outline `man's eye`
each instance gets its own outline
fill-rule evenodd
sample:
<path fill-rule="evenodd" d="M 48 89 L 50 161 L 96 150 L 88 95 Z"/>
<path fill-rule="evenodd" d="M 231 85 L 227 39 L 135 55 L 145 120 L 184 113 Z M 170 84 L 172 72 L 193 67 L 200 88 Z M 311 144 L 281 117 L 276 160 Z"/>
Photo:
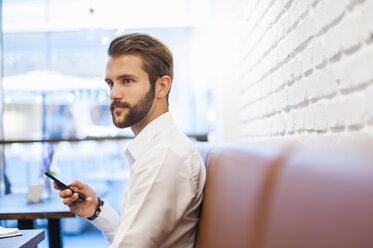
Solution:
<path fill-rule="evenodd" d="M 113 85 L 113 82 L 107 82 L 107 84 L 111 89 Z"/>
<path fill-rule="evenodd" d="M 127 83 L 132 83 L 134 81 L 131 79 L 125 79 L 124 82 Z"/>

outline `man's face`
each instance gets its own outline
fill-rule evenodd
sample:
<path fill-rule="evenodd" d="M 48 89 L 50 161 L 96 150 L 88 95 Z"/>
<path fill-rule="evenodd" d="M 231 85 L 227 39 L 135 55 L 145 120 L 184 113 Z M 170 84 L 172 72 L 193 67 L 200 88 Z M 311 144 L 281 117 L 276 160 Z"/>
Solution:
<path fill-rule="evenodd" d="M 147 74 L 143 69 L 143 65 L 141 57 L 136 55 L 122 55 L 115 57 L 110 57 L 107 63 L 105 80 L 110 88 L 110 98 L 111 100 L 110 109 L 112 116 L 113 122 L 117 127 L 122 128 L 131 127 L 145 118 L 149 112 L 153 104 L 155 95 L 154 89 L 151 85 Z"/>

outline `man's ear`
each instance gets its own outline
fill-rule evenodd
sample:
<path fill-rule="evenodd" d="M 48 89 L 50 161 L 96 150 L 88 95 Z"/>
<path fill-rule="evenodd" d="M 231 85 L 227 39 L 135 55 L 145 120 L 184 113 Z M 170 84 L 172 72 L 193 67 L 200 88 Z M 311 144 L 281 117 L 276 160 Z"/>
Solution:
<path fill-rule="evenodd" d="M 166 75 L 160 77 L 156 82 L 155 94 L 157 98 L 165 98 L 170 90 L 172 82 L 170 77 Z"/>

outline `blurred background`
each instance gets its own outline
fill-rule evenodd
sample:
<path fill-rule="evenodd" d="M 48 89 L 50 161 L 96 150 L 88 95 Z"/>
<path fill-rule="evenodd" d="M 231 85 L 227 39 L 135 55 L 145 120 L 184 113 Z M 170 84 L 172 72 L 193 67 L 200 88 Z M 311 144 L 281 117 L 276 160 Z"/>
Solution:
<path fill-rule="evenodd" d="M 207 141 L 211 143 L 235 142 L 324 143 L 328 145 L 371 142 L 373 132 L 373 0 L 183 0 L 136 0 L 0 0 L 2 10 L 1 37 L 1 96 L 0 197 L 10 192 L 17 193 L 26 192 L 29 185 L 43 182 L 42 171 L 48 168 L 64 181 L 78 178 L 91 184 L 118 212 L 128 174 L 128 165 L 123 152 L 133 136 L 129 129 L 119 130 L 113 126 L 108 108 L 108 92 L 103 79 L 107 56 L 106 51 L 111 40 L 119 35 L 135 32 L 147 33 L 160 39 L 173 51 L 175 63 L 175 77 L 170 96 L 170 109 L 178 126 L 194 141 Z M 79 218 L 63 219 L 64 247 L 105 247 L 108 243 L 85 221 Z M 37 220 L 40 227 L 46 226 L 45 220 Z M 11 220 L 6 225 L 15 225 Z"/>
<path fill-rule="evenodd" d="M 119 212 L 128 174 L 128 164 L 123 152 L 133 136 L 130 129 L 117 129 L 112 123 L 109 105 L 108 88 L 104 81 L 108 47 L 112 39 L 123 34 L 137 32 L 150 34 L 163 41 L 174 52 L 175 76 L 170 97 L 170 109 L 178 126 L 194 140 L 214 139 L 216 112 L 214 104 L 218 87 L 212 54 L 213 48 L 217 43 L 213 37 L 214 7 L 211 0 L 163 0 L 159 1 L 77 0 L 2 0 L 2 7 L 2 116 L 1 131 L 4 142 L 1 146 L 3 163 L 0 170 L 1 194 L 28 192 L 28 186 L 43 183 L 46 179 L 42 172 L 48 168 L 62 180 L 68 182 L 76 178 L 90 184 L 108 202 Z M 78 218 L 62 220 L 65 247 L 103 247 L 108 245 L 101 234 L 96 233 L 84 219 Z M 37 220 L 38 228 L 44 228 L 47 224 L 45 220 Z M 16 226 L 16 221 L 6 221 L 6 226 Z M 58 194 L 47 188 L 43 194 Z M 40 246 L 47 246 L 47 242 L 43 242 Z"/>

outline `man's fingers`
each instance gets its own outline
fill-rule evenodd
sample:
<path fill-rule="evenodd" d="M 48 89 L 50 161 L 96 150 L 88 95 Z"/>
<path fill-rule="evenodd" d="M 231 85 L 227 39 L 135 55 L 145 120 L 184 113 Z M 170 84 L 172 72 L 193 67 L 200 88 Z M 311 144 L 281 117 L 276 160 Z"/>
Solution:
<path fill-rule="evenodd" d="M 72 197 L 67 197 L 69 198 L 64 198 L 63 200 L 63 204 L 68 206 L 74 201 L 70 198 Z"/>
<path fill-rule="evenodd" d="M 72 186 L 71 189 L 75 191 L 75 192 L 79 192 L 80 194 L 81 189 L 77 187 Z"/>
<path fill-rule="evenodd" d="M 69 187 L 73 187 L 81 189 L 85 187 L 86 185 L 86 184 L 77 180 L 74 180 L 68 184 Z"/>
<path fill-rule="evenodd" d="M 54 181 L 53 182 L 53 187 L 57 190 L 61 190 L 61 189 L 58 184 Z"/>
<path fill-rule="evenodd" d="M 63 199 L 63 203 L 68 206 L 70 206 L 75 203 L 75 202 L 78 198 L 78 194 L 74 193 L 75 194 L 70 195 L 72 196 L 66 197 Z"/>
<path fill-rule="evenodd" d="M 59 194 L 60 197 L 63 198 L 70 197 L 72 195 L 72 191 L 69 189 L 64 189 L 66 190 L 61 190 Z"/>

